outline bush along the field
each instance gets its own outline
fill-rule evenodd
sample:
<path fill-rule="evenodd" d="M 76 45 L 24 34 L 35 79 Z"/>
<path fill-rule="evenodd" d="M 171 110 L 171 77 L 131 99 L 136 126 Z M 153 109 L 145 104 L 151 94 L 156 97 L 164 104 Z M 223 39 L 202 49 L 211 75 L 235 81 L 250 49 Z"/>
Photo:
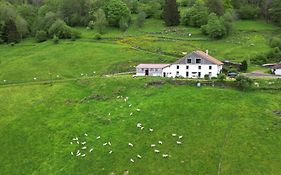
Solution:
<path fill-rule="evenodd" d="M 142 12 L 139 12 L 137 17 L 136 22 L 137 27 L 143 27 L 146 17 L 147 16 L 145 12 L 141 11 Z"/>
<path fill-rule="evenodd" d="M 59 39 L 55 34 L 53 37 L 53 42 L 54 44 L 58 44 L 59 43 Z"/>
<path fill-rule="evenodd" d="M 240 19 L 257 19 L 259 16 L 260 8 L 256 6 L 250 5 L 244 5 L 239 9 L 237 11 L 238 15 Z"/>
<path fill-rule="evenodd" d="M 97 33 L 94 37 L 94 39 L 99 40 L 103 39 L 102 38 L 102 35 L 99 33 Z"/>
<path fill-rule="evenodd" d="M 235 80 L 236 84 L 236 87 L 237 85 L 238 89 L 243 90 L 247 90 L 245 89 L 251 88 L 251 87 L 253 84 L 253 80 L 247 77 L 239 75 L 239 76 L 236 77 L 236 82 Z"/>
<path fill-rule="evenodd" d="M 255 57 L 251 59 L 250 58 L 251 62 L 251 63 L 255 64 L 260 65 L 268 63 L 274 63 L 281 62 L 281 50 L 277 47 L 276 47 L 272 49 L 266 53 L 265 53 L 258 55 Z"/>
<path fill-rule="evenodd" d="M 35 36 L 36 40 L 38 43 L 43 42 L 47 40 L 48 40 L 48 36 L 46 32 L 44 31 L 37 31 Z"/>
<path fill-rule="evenodd" d="M 122 31 L 126 31 L 127 30 L 129 26 L 128 21 L 127 19 L 122 17 L 119 22 L 119 27 Z"/>
<path fill-rule="evenodd" d="M 248 67 L 248 63 L 245 59 L 244 62 L 243 60 L 241 64 L 243 65 L 240 67 L 240 71 L 245 72 L 247 71 Z"/>
<path fill-rule="evenodd" d="M 277 37 L 272 37 L 269 42 L 270 47 L 274 48 L 277 47 L 280 49 L 281 49 L 281 38 Z"/>
<path fill-rule="evenodd" d="M 218 81 L 222 82 L 226 79 L 226 75 L 222 73 L 218 74 L 218 78 L 217 76 Z"/>
<path fill-rule="evenodd" d="M 200 1 L 196 1 L 196 3 L 190 8 L 186 10 L 183 14 L 181 18 L 181 23 L 184 25 L 196 27 L 200 27 L 203 25 L 207 24 L 208 20 L 208 16 L 209 14 L 208 9 L 204 4 L 204 3 Z"/>
<path fill-rule="evenodd" d="M 49 31 L 48 32 L 50 36 L 54 36 L 55 35 L 60 39 L 69 39 L 73 37 L 74 38 L 78 38 L 80 37 L 80 33 L 77 31 L 76 31 L 70 27 L 63 21 L 59 19 L 55 21 L 49 29 Z"/>

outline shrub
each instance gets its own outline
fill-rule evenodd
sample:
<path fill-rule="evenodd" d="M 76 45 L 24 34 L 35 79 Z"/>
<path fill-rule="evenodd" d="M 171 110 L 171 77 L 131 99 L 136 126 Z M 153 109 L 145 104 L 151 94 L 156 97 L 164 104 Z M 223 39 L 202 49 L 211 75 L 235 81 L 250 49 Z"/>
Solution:
<path fill-rule="evenodd" d="M 281 38 L 275 37 L 274 37 L 270 39 L 269 43 L 270 47 L 274 48 L 277 47 L 280 49 L 281 49 Z"/>
<path fill-rule="evenodd" d="M 37 31 L 35 36 L 36 40 L 38 43 L 46 41 L 48 38 L 47 33 L 46 32 L 41 30 L 42 31 Z"/>
<path fill-rule="evenodd" d="M 79 31 L 72 29 L 71 32 L 71 40 L 73 40 L 73 41 L 79 38 L 81 38 L 81 33 Z"/>
<path fill-rule="evenodd" d="M 121 18 L 119 22 L 119 27 L 122 31 L 126 31 L 128 29 L 129 25 L 128 24 L 128 20 L 124 19 L 126 18 Z"/>
<path fill-rule="evenodd" d="M 237 11 L 238 15 L 240 19 L 255 19 L 259 17 L 259 15 L 260 9 L 256 6 L 248 5 L 244 5 L 238 10 Z"/>
<path fill-rule="evenodd" d="M 91 20 L 88 25 L 87 28 L 92 29 L 90 30 L 94 29 L 94 21 Z"/>
<path fill-rule="evenodd" d="M 217 78 L 218 80 L 222 82 L 223 81 L 226 79 L 226 75 L 222 73 L 220 73 Z"/>
<path fill-rule="evenodd" d="M 102 39 L 102 35 L 98 33 L 97 33 L 94 38 L 97 40 L 101 40 Z"/>
<path fill-rule="evenodd" d="M 71 38 L 72 31 L 71 27 L 67 26 L 67 24 L 63 21 L 59 19 L 55 21 L 52 25 L 49 30 L 49 33 L 51 36 L 56 35 L 58 38 L 63 39 L 67 39 Z"/>
<path fill-rule="evenodd" d="M 136 23 L 138 27 L 143 27 L 146 17 L 146 13 L 144 12 L 139 12 L 136 20 Z"/>
<path fill-rule="evenodd" d="M 183 25 L 187 25 L 197 27 L 201 27 L 203 25 L 207 24 L 208 18 L 208 13 L 209 15 L 208 9 L 202 2 L 198 1 L 182 15 L 181 22 Z"/>
<path fill-rule="evenodd" d="M 239 75 L 239 76 L 236 77 L 236 83 L 237 87 L 241 90 L 246 90 L 246 89 L 251 87 L 253 83 L 253 80 L 247 77 Z"/>
<path fill-rule="evenodd" d="M 205 81 L 206 80 L 210 80 L 210 76 L 207 74 L 205 75 L 204 76 Z"/>
<path fill-rule="evenodd" d="M 209 16 L 209 19 L 207 25 L 203 26 L 202 27 L 202 32 L 208 33 L 209 36 L 214 39 L 219 39 L 225 36 L 226 34 L 226 27 L 225 27 L 223 22 L 215 13 L 211 13 Z"/>
<path fill-rule="evenodd" d="M 248 67 L 248 63 L 245 59 L 243 62 L 242 60 L 242 66 L 240 67 L 240 71 L 245 72 L 247 71 Z"/>
<path fill-rule="evenodd" d="M 53 37 L 53 42 L 54 44 L 58 44 L 59 43 L 59 39 L 55 34 Z"/>

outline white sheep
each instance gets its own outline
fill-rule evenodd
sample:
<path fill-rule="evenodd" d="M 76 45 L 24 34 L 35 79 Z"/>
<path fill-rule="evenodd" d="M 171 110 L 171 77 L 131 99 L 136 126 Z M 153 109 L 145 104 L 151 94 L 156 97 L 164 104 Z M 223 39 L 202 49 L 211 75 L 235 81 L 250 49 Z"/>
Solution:
<path fill-rule="evenodd" d="M 82 154 L 81 157 L 85 157 L 86 155 L 87 154 Z"/>
<path fill-rule="evenodd" d="M 37 78 L 35 77 L 32 79 L 37 80 Z"/>
<path fill-rule="evenodd" d="M 158 141 L 158 143 L 162 145 L 164 143 L 162 141 Z"/>
<path fill-rule="evenodd" d="M 85 142 L 81 142 L 82 145 L 85 145 L 87 143 Z"/>
<path fill-rule="evenodd" d="M 172 134 L 173 137 L 177 136 L 177 134 Z"/>
<path fill-rule="evenodd" d="M 105 146 L 109 143 L 104 143 L 103 146 Z"/>
<path fill-rule="evenodd" d="M 93 151 L 93 148 L 92 148 L 88 151 L 91 152 Z"/>
<path fill-rule="evenodd" d="M 131 157 L 130 161 L 133 163 L 134 163 L 134 161 Z"/>
<path fill-rule="evenodd" d="M 73 143 L 74 142 L 70 142 L 71 146 Z"/>
<path fill-rule="evenodd" d="M 183 143 L 179 141 L 178 142 L 177 140 L 177 144 L 180 145 Z"/>
<path fill-rule="evenodd" d="M 69 153 L 72 155 L 73 155 L 73 152 Z"/>
<path fill-rule="evenodd" d="M 88 134 L 87 133 L 84 134 L 87 138 Z"/>
<path fill-rule="evenodd" d="M 155 153 L 160 153 L 160 151 L 158 150 L 154 150 Z"/>
<path fill-rule="evenodd" d="M 83 147 L 82 148 L 82 149 L 86 149 L 88 147 L 85 146 Z"/>
<path fill-rule="evenodd" d="M 127 144 L 131 147 L 135 146 L 131 143 L 129 143 Z"/>
<path fill-rule="evenodd" d="M 143 127 L 142 126 L 141 122 L 140 124 L 139 122 L 136 126 L 139 128 Z"/>
<path fill-rule="evenodd" d="M 140 160 L 142 157 L 141 155 L 137 155 L 137 156 Z"/>
<path fill-rule="evenodd" d="M 98 136 L 97 138 L 96 136 L 96 139 L 100 139 L 101 137 L 102 136 Z"/>
<path fill-rule="evenodd" d="M 109 117 L 111 114 L 112 113 L 108 113 Z"/>
<path fill-rule="evenodd" d="M 79 144 L 79 141 L 75 142 L 78 144 Z"/>
<path fill-rule="evenodd" d="M 111 142 L 107 142 L 109 143 L 107 144 L 111 146 Z"/>
<path fill-rule="evenodd" d="M 140 112 L 141 111 L 138 107 L 136 110 L 136 111 Z"/>
<path fill-rule="evenodd" d="M 169 155 L 167 154 L 163 154 L 162 157 L 165 158 L 169 157 Z"/>
<path fill-rule="evenodd" d="M 109 154 L 112 154 L 113 153 L 112 149 L 110 152 L 109 150 Z"/>
<path fill-rule="evenodd" d="M 151 132 L 155 131 L 151 128 L 148 130 Z"/>
<path fill-rule="evenodd" d="M 130 115 L 131 116 L 134 114 L 131 112 Z"/>
<path fill-rule="evenodd" d="M 179 136 L 179 139 L 182 139 L 183 137 L 184 136 Z"/>
<path fill-rule="evenodd" d="M 155 147 L 156 145 L 155 144 L 151 144 L 151 147 Z"/>
<path fill-rule="evenodd" d="M 141 130 L 145 129 L 143 128 L 145 127 L 141 127 Z"/>
<path fill-rule="evenodd" d="M 131 104 L 128 106 L 131 107 L 133 105 Z"/>

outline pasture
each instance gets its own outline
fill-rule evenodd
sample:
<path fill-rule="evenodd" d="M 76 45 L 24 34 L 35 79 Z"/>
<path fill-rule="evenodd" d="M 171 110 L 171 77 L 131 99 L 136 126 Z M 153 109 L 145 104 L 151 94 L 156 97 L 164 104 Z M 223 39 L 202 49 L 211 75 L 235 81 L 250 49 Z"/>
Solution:
<path fill-rule="evenodd" d="M 1 163 L 0 168 L 1 174 L 123 174 L 126 170 L 131 174 L 216 174 L 274 174 L 279 174 L 281 137 L 280 129 L 281 125 L 279 117 L 272 112 L 280 108 L 281 94 L 262 92 L 242 92 L 234 90 L 205 87 L 199 88 L 188 86 L 177 86 L 168 84 L 160 86 L 150 86 L 146 84 L 154 79 L 133 79 L 126 77 L 111 77 L 107 78 L 83 79 L 66 82 L 56 83 L 52 86 L 40 83 L 31 85 L 0 87 L 0 94 L 1 99 L 0 106 L 0 143 L 2 152 L 0 158 Z M 86 157 L 76 156 L 78 149 Z M 79 144 L 72 140 L 76 137 L 80 140 Z M 169 154 L 169 158 L 163 158 L 161 154 Z M 142 124 L 143 130 L 137 127 L 138 122 Z M 154 149 L 158 149 L 161 153 L 155 153 Z M 155 148 L 151 148 L 151 144 L 156 144 Z M 108 141 L 110 145 L 102 146 Z M 183 142 L 179 146 L 176 141 Z M 127 143 L 131 143 L 135 146 L 131 147 Z M 178 134 L 174 138 L 172 134 Z M 184 136 L 180 140 L 178 136 Z M 151 127 L 153 132 L 148 131 Z M 157 142 L 162 140 L 163 144 Z M 143 157 L 138 159 L 137 155 Z M 87 149 L 82 149 L 85 145 Z M 86 144 L 82 145 L 85 140 Z M 124 100 L 128 96 L 128 100 Z"/>
<path fill-rule="evenodd" d="M 158 20 L 147 20 L 143 29 L 133 25 L 125 32 L 109 28 L 100 41 L 94 39 L 97 32 L 79 28 L 83 37 L 75 41 L 61 40 L 58 45 L 48 41 L 38 44 L 31 38 L 13 46 L 0 44 L 0 147 L 2 151 L 0 155 L 0 174 L 124 174 L 127 170 L 131 174 L 242 174 L 279 174 L 281 161 L 281 118 L 273 112 L 280 109 L 281 97 L 280 91 L 255 91 L 243 92 L 232 89 L 209 87 L 198 88 L 191 86 L 165 84 L 161 85 L 154 84 L 148 85 L 159 78 L 132 78 L 128 76 L 104 76 L 113 73 L 133 71 L 138 63 L 170 63 L 182 56 L 182 52 L 188 52 L 198 49 L 202 50 L 209 49 L 211 54 L 221 60 L 241 61 L 269 50 L 268 39 L 280 29 L 260 21 L 236 21 L 234 34 L 222 40 L 213 41 L 200 33 L 200 29 L 185 27 L 167 28 Z M 269 86 L 266 80 L 261 86 Z M 50 86 L 50 80 L 54 80 L 54 84 Z M 143 128 L 136 126 L 140 123 Z M 166 159 L 162 154 L 167 154 Z M 160 153 L 154 151 L 159 149 Z"/>

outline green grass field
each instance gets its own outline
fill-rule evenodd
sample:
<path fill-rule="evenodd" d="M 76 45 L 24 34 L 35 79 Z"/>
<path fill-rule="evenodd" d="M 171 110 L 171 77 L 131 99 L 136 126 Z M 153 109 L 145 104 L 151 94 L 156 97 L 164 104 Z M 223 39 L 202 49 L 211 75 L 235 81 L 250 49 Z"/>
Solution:
<path fill-rule="evenodd" d="M 148 175 L 153 174 L 169 175 L 180 174 L 195 174 L 248 175 L 279 174 L 281 161 L 281 118 L 272 111 L 280 110 L 281 94 L 276 90 L 255 90 L 243 92 L 233 89 L 210 87 L 199 88 L 169 84 L 149 86 L 149 82 L 160 79 L 133 78 L 126 76 L 103 76 L 110 74 L 135 70 L 134 66 L 140 63 L 169 63 L 178 59 L 177 55 L 198 49 L 202 50 L 209 49 L 211 54 L 221 60 L 229 60 L 240 61 L 269 50 L 268 39 L 281 29 L 260 21 L 236 21 L 234 34 L 222 40 L 213 41 L 201 34 L 199 29 L 180 26 L 172 30 L 167 28 L 158 20 L 147 20 L 143 29 L 132 25 L 126 33 L 109 27 L 101 40 L 94 40 L 96 32 L 78 28 L 82 33 L 82 38 L 76 41 L 62 40 L 56 45 L 49 41 L 39 44 L 30 38 L 14 46 L 0 45 L 0 146 L 0 174 L 31 174 L 35 175 L 56 174 L 122 174 L 127 170 L 132 174 Z M 260 80 L 261 87 L 280 87 L 280 81 Z M 155 153 L 150 144 L 156 144 L 161 153 Z M 76 156 L 78 148 L 86 157 Z M 136 127 L 137 123 L 143 123 L 143 130 Z M 79 137 L 79 145 L 71 139 Z M 49 80 L 54 79 L 54 85 L 50 87 Z M 161 154 L 169 154 L 170 158 L 163 158 Z M 134 148 L 127 146 L 129 142 L 134 144 Z M 113 145 L 103 146 L 107 141 Z M 162 145 L 158 144 L 158 140 L 163 141 Z M 137 154 L 142 155 L 141 159 L 137 158 Z M 174 132 L 177 137 L 171 137 Z M 179 146 L 176 141 L 182 141 Z M 88 152 L 92 147 L 94 152 Z M 129 159 L 135 159 L 133 164 Z M 251 70 L 258 69 L 251 66 Z M 153 128 L 153 133 L 148 129 Z M 125 97 L 129 97 L 126 103 Z M 181 135 L 182 139 L 176 138 Z M 95 138 L 101 136 L 100 140 Z M 86 146 L 86 150 L 81 149 Z"/>
<path fill-rule="evenodd" d="M 147 86 L 148 79 L 133 79 L 126 77 L 114 77 L 110 78 L 95 78 L 91 80 L 87 79 L 54 84 L 53 86 L 38 84 L 23 86 L 4 87 L 0 88 L 0 109 L 1 113 L 0 124 L 0 143 L 2 152 L 0 158 L 0 168 L 1 174 L 109 174 L 113 172 L 121 175 L 125 170 L 129 170 L 130 174 L 217 174 L 219 165 L 221 174 L 279 174 L 281 159 L 280 147 L 281 143 L 281 127 L 280 118 L 272 112 L 280 108 L 281 98 L 280 92 L 271 93 L 265 92 L 242 92 L 229 89 L 207 88 L 198 88 L 187 86 L 164 85 L 160 86 Z M 70 152 L 75 152 L 82 148 L 81 141 L 86 141 L 87 149 L 81 153 L 87 153 L 85 157 L 71 156 Z M 183 136 L 183 140 L 172 137 L 173 132 Z M 149 145 L 156 144 L 156 149 L 161 151 L 158 155 Z M 77 136 L 80 140 L 80 146 L 71 140 Z M 136 127 L 137 123 L 142 123 L 145 129 L 141 130 Z M 166 159 L 162 157 L 163 152 L 172 156 Z M 101 146 L 106 142 L 111 142 L 112 146 Z M 117 96 L 129 97 L 127 102 Z M 177 140 L 182 141 L 182 145 L 176 145 Z M 158 140 L 163 141 L 163 145 L 157 144 Z M 134 147 L 128 147 L 129 142 L 134 144 Z M 154 132 L 149 132 L 148 128 L 153 128 Z M 94 148 L 93 152 L 89 152 L 89 148 Z M 143 159 L 137 158 L 138 153 Z M 102 136 L 98 141 L 96 136 Z M 132 157 L 135 162 L 129 162 Z M 88 133 L 88 138 L 83 134 Z M 141 109 L 140 113 L 135 109 Z M 112 150 L 112 154 L 107 153 Z"/>

